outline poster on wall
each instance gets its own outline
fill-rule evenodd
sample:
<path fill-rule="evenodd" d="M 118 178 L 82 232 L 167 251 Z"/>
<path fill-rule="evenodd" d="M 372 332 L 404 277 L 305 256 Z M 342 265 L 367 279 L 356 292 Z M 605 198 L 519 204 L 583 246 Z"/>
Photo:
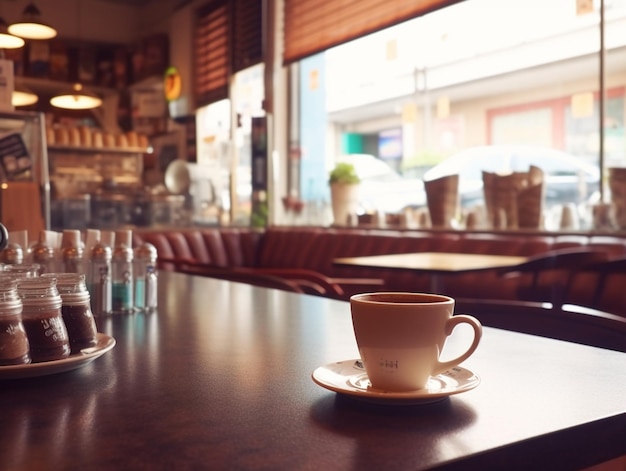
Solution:
<path fill-rule="evenodd" d="M 32 161 L 22 137 L 19 133 L 9 133 L 4 135 L 0 136 L 0 164 L 2 172 L 7 180 L 12 181 L 30 179 L 31 175 Z"/>

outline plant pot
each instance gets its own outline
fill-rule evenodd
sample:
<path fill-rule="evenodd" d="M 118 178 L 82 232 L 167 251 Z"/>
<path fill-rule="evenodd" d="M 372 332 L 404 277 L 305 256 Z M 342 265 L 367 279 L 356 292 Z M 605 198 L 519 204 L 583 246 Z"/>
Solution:
<path fill-rule="evenodd" d="M 333 213 L 334 225 L 345 226 L 349 225 L 351 215 L 356 215 L 358 206 L 359 184 L 332 183 L 330 186 L 331 192 L 331 200 Z"/>

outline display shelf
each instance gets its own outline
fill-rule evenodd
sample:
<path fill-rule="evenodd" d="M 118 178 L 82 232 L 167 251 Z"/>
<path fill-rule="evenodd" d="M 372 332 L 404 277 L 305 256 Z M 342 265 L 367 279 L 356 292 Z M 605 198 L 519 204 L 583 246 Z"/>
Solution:
<path fill-rule="evenodd" d="M 153 151 L 152 147 L 142 148 L 144 147 L 87 147 L 83 146 L 59 145 L 48 145 L 48 152 L 55 152 L 78 153 L 92 154 L 96 153 L 113 154 L 151 154 Z"/>

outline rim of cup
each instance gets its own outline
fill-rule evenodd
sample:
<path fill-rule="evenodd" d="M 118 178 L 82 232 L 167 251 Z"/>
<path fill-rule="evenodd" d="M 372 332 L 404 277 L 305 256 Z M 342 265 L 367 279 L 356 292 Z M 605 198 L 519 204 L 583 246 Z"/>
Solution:
<path fill-rule="evenodd" d="M 448 296 L 430 293 L 402 292 L 374 292 L 370 293 L 361 293 L 350 296 L 350 301 L 373 304 L 388 304 L 392 305 L 405 304 L 446 304 L 454 302 L 454 299 Z"/>

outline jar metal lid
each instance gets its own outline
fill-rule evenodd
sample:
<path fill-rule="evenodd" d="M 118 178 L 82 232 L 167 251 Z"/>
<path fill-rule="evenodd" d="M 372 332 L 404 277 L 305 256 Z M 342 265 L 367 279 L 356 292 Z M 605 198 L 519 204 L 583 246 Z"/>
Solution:
<path fill-rule="evenodd" d="M 55 279 L 56 287 L 60 295 L 64 305 L 75 304 L 82 304 L 90 301 L 90 296 L 85 283 L 85 275 L 81 273 L 48 273 L 41 275 L 41 278 Z"/>
<path fill-rule="evenodd" d="M 31 308 L 44 308 L 57 309 L 61 307 L 61 299 L 56 284 L 56 279 L 52 277 L 48 277 L 38 276 L 40 277 L 20 278 L 17 282 L 17 293 L 22 302 L 24 309 Z"/>
<path fill-rule="evenodd" d="M 134 253 L 135 258 L 142 260 L 151 261 L 156 261 L 157 257 L 157 250 L 155 246 L 149 243 L 144 243 L 139 246 L 135 248 Z"/>

